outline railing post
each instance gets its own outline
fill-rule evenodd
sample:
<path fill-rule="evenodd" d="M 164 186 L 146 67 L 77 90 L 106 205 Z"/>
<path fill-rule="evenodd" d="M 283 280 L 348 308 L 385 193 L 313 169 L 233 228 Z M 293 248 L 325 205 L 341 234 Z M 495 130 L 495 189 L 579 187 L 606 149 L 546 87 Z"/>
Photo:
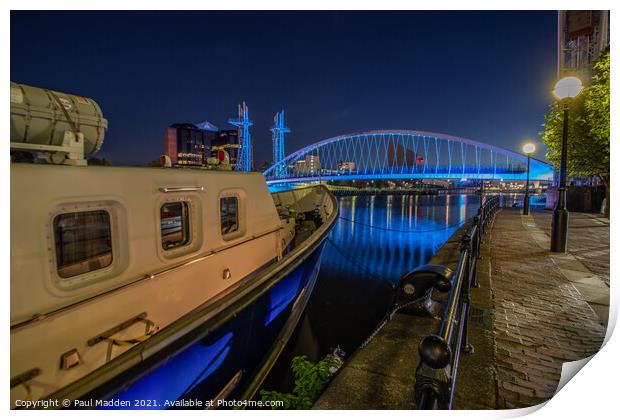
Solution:
<path fill-rule="evenodd" d="M 421 361 L 416 370 L 415 383 L 415 399 L 418 409 L 450 409 L 457 377 L 460 353 L 470 354 L 474 352 L 474 346 L 469 342 L 468 329 L 468 317 L 471 300 L 471 287 L 480 287 L 477 277 L 477 259 L 481 258 L 480 253 L 482 238 L 491 220 L 499 209 L 500 196 L 490 196 L 479 209 L 469 230 L 461 236 L 459 262 L 455 273 L 452 277 L 452 286 L 440 328 L 438 333 L 425 336 L 420 343 L 419 350 Z M 407 276 L 401 280 L 399 303 L 411 301 L 411 297 L 420 298 L 429 294 L 433 284 L 421 276 L 414 284 L 411 277 Z M 436 284 L 446 289 L 447 284 L 444 278 Z"/>
<path fill-rule="evenodd" d="M 482 256 L 480 254 L 480 248 L 482 240 L 481 235 L 477 234 L 474 239 L 474 244 L 475 258 L 480 259 L 482 259 Z M 482 221 L 479 216 L 474 216 L 473 221 L 473 225 L 477 227 L 477 232 L 480 232 L 482 228 Z"/>
<path fill-rule="evenodd" d="M 479 217 L 475 216 L 473 219 L 473 226 L 475 226 L 475 232 L 473 237 L 472 249 L 472 255 L 469 261 L 473 261 L 474 267 L 474 274 L 472 283 L 470 287 L 476 288 L 481 287 L 477 280 L 476 269 L 477 271 L 477 260 L 483 258 L 480 254 L 481 241 L 482 241 L 480 232 L 482 223 Z"/>
<path fill-rule="evenodd" d="M 452 351 L 449 344 L 440 336 L 433 334 L 424 337 L 420 343 L 419 350 L 421 361 L 416 371 L 415 378 L 414 397 L 418 409 L 450 409 L 451 382 L 449 365 L 452 358 Z"/>
<path fill-rule="evenodd" d="M 476 282 L 476 261 L 472 254 L 472 237 L 467 233 L 461 236 L 461 251 L 466 255 L 464 271 L 467 277 L 463 283 L 461 297 L 461 320 L 463 324 L 463 331 L 462 348 L 465 353 L 473 353 L 474 349 L 468 340 L 468 312 L 471 299 L 470 290 L 472 282 Z"/>

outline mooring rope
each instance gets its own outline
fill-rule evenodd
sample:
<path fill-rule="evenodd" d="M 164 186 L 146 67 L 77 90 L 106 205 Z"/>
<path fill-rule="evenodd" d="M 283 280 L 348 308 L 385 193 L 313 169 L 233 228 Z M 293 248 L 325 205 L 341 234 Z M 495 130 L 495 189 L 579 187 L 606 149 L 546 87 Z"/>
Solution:
<path fill-rule="evenodd" d="M 392 318 L 398 311 L 406 307 L 419 302 L 423 300 L 426 297 L 423 297 L 406 303 L 405 304 L 397 305 L 387 314 L 384 317 L 381 321 L 364 342 L 360 345 L 360 349 L 366 347 L 375 337 L 380 331 Z"/>
<path fill-rule="evenodd" d="M 337 245 L 334 242 L 330 237 L 327 237 L 327 242 L 342 256 L 352 264 L 363 271 L 364 271 L 372 278 L 376 280 L 382 281 L 386 281 L 386 279 L 381 279 L 376 276 L 370 269 L 359 262 L 354 258 L 344 251 Z"/>
<path fill-rule="evenodd" d="M 386 314 L 365 341 L 361 344 L 360 348 L 367 346 L 394 315 L 399 310 L 416 303 L 424 299 L 422 298 L 400 305 L 395 306 L 388 314 Z M 374 275 L 371 270 L 361 264 L 345 252 L 337 245 L 333 241 L 331 238 L 327 237 L 327 242 L 331 244 L 334 249 L 348 261 L 367 273 L 373 279 L 381 281 L 388 281 L 385 279 L 381 279 Z"/>

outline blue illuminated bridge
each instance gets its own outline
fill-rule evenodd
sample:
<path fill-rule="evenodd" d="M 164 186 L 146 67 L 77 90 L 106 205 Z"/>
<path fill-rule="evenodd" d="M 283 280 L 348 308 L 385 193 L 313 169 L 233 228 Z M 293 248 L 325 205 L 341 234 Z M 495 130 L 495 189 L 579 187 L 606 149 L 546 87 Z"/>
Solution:
<path fill-rule="evenodd" d="M 295 182 L 330 180 L 400 179 L 474 179 L 508 181 L 524 181 L 526 177 L 527 156 L 512 151 L 461 137 L 421 131 L 401 130 L 378 130 L 343 135 L 323 140 L 303 148 L 287 156 L 263 172 L 268 184 Z M 553 166 L 537 159 L 531 159 L 530 179 L 536 181 L 553 181 Z"/>

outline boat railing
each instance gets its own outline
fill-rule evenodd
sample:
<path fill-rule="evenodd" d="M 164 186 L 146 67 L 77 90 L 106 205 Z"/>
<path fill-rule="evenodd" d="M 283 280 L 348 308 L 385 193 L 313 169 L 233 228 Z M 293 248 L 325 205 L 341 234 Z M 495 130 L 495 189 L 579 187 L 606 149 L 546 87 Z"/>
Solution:
<path fill-rule="evenodd" d="M 316 210 L 322 210 L 323 216 L 328 216 L 336 209 L 330 197 L 329 190 L 323 185 L 314 185 L 306 187 L 282 191 L 275 192 L 271 194 L 277 208 L 284 208 L 289 211 L 293 211 L 297 214 L 301 214 Z"/>
<path fill-rule="evenodd" d="M 449 297 L 445 306 L 439 330 L 422 338 L 419 347 L 420 361 L 416 370 L 414 394 L 415 402 L 418 409 L 450 409 L 452 405 L 461 353 L 469 353 L 474 350 L 468 339 L 468 319 L 472 287 L 479 287 L 477 280 L 477 261 L 480 257 L 480 250 L 483 237 L 500 207 L 499 196 L 491 196 L 484 200 L 472 222 L 460 236 L 460 251 L 458 263 L 454 271 L 442 266 L 426 266 L 425 270 L 418 271 L 420 277 L 416 283 L 416 271 L 410 273 L 411 290 L 415 290 L 414 284 L 423 282 L 442 292 L 449 291 Z M 436 277 L 429 282 L 429 275 Z M 427 293 L 430 297 L 430 286 Z"/>

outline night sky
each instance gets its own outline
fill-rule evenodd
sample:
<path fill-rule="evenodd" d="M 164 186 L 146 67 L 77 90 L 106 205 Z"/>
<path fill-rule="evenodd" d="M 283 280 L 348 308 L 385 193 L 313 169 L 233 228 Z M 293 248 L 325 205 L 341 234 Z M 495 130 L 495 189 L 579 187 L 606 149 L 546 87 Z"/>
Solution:
<path fill-rule="evenodd" d="M 285 108 L 287 125 L 293 130 L 286 138 L 286 155 L 307 144 L 340 134 L 375 129 L 413 129 L 457 135 L 519 151 L 524 138 L 538 139 L 556 75 L 557 12 L 137 12 L 11 12 L 11 81 L 91 97 L 98 102 L 110 124 L 99 157 L 105 157 L 114 164 L 145 164 L 163 153 L 163 129 L 174 122 L 200 122 L 208 120 L 220 128 L 230 128 L 227 119 L 236 115 L 236 105 L 244 99 L 249 106 L 256 166 L 271 159 L 271 126 L 274 113 Z M 540 148 L 537 157 L 545 157 Z"/>

